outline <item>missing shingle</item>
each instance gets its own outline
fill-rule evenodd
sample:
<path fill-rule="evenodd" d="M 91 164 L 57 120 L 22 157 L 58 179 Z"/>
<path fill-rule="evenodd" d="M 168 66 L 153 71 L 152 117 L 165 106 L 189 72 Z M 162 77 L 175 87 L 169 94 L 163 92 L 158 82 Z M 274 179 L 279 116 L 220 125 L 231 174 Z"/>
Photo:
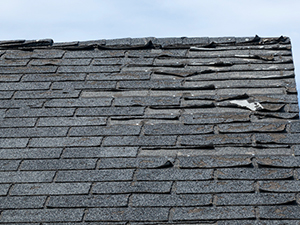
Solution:
<path fill-rule="evenodd" d="M 258 102 L 249 102 L 246 100 L 233 100 L 228 102 L 234 105 L 236 105 L 243 108 L 247 108 L 251 110 L 252 111 L 257 111 L 265 108 Z"/>

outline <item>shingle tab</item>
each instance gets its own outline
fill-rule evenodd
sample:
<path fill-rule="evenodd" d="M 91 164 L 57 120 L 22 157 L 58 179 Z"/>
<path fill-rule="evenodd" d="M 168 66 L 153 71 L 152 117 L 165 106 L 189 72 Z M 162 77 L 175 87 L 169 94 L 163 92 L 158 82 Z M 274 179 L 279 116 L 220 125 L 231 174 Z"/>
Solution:
<path fill-rule="evenodd" d="M 181 136 L 181 144 L 184 145 L 197 145 L 204 146 L 215 145 L 226 144 L 245 145 L 249 145 L 252 143 L 251 139 L 251 135 L 245 134 L 212 134 L 210 135 L 198 135 L 200 136 L 193 135 Z"/>
<path fill-rule="evenodd" d="M 23 183 L 43 182 L 50 182 L 53 180 L 55 173 L 56 172 L 51 171 L 47 171 L 21 172 L 17 171 L 19 172 L 0 172 L 0 183 L 16 183 L 14 182 Z"/>
<path fill-rule="evenodd" d="M 282 132 L 284 131 L 286 126 L 285 124 L 277 123 L 252 123 L 250 124 L 224 124 L 218 125 L 219 131 L 219 132 L 224 133 L 232 133 L 259 132 Z"/>
<path fill-rule="evenodd" d="M 180 156 L 178 157 L 179 161 L 179 164 L 180 168 L 210 168 L 225 167 L 246 166 L 251 164 L 251 161 L 249 156 L 197 156 L 189 157 Z"/>
<path fill-rule="evenodd" d="M 186 206 L 210 205 L 212 202 L 212 195 L 173 195 L 153 194 L 133 194 L 131 199 L 131 203 L 133 207 L 178 207 L 183 206 L 188 207 Z"/>
<path fill-rule="evenodd" d="M 283 167 L 300 167 L 300 159 L 299 157 L 289 156 L 284 157 L 276 156 L 262 156 L 257 158 L 257 162 L 259 165 L 266 166 Z"/>
<path fill-rule="evenodd" d="M 41 127 L 60 126 L 97 126 L 106 125 L 106 122 L 107 118 L 105 117 L 45 117 L 43 118 L 39 118 L 37 125 L 37 126 Z M 27 118 L 30 119 L 32 118 Z"/>
<path fill-rule="evenodd" d="M 71 116 L 74 114 L 75 110 L 76 109 L 70 108 L 46 108 L 48 109 L 42 108 L 36 108 L 38 109 L 31 108 L 27 109 L 23 108 L 19 109 L 10 109 L 7 111 L 5 116 L 8 117 L 14 117 L 12 118 L 18 117 L 16 118 L 25 117 L 42 117 L 61 116 L 59 117 L 66 116 Z"/>
<path fill-rule="evenodd" d="M 153 125 L 145 125 L 144 127 L 144 131 L 145 135 L 166 135 L 175 134 L 179 135 L 188 134 L 199 134 L 212 133 L 213 131 L 213 126 L 205 125 L 207 126 L 191 125 L 190 126 L 179 124 L 157 124 Z"/>
<path fill-rule="evenodd" d="M 35 183 L 33 184 L 15 184 L 11 191 L 11 195 L 23 196 L 34 195 L 32 196 L 39 195 L 62 195 L 83 194 L 88 194 L 91 184 L 89 183 Z"/>
<path fill-rule="evenodd" d="M 49 127 L 47 128 L 8 128 L 0 129 L 0 136 L 1 138 L 8 137 L 55 137 L 66 136 L 68 130 L 67 128 L 55 127 Z"/>
<path fill-rule="evenodd" d="M 256 140 L 259 143 L 270 143 L 287 144 L 299 144 L 300 138 L 300 134 L 288 134 L 282 133 L 284 134 L 255 134 Z"/>
<path fill-rule="evenodd" d="M 220 219 L 246 219 L 255 218 L 255 212 L 253 207 L 245 206 L 241 207 L 233 206 L 227 206 L 225 207 L 215 207 L 217 208 L 209 207 L 202 207 L 190 208 L 192 207 L 184 208 L 175 208 L 173 220 L 177 221 L 188 220 L 199 220 Z"/>
<path fill-rule="evenodd" d="M 96 99 L 55 99 L 48 101 L 45 103 L 45 107 L 93 107 L 110 106 L 111 104 L 112 98 L 98 98 Z"/>
<path fill-rule="evenodd" d="M 29 208 L 27 209 L 32 209 L 37 208 L 35 209 L 41 208 L 39 209 L 43 208 L 44 203 L 46 199 L 46 196 L 33 196 L 29 197 L 28 196 L 24 197 L 0 197 L 0 209 L 6 209 L 4 210 L 13 209 L 24 209 Z"/>
<path fill-rule="evenodd" d="M 82 81 L 85 79 L 86 75 L 85 73 L 66 74 L 59 74 L 56 73 L 52 74 L 26 74 L 23 76 L 22 77 L 22 81 L 45 81 L 43 82 L 50 81 Z"/>
<path fill-rule="evenodd" d="M 286 205 L 288 206 L 259 206 L 258 209 L 260 214 L 260 218 L 269 219 L 288 219 L 286 218 L 293 219 L 297 219 L 300 217 L 299 213 L 300 207 L 298 206 L 290 206 Z"/>
<path fill-rule="evenodd" d="M 76 111 L 76 115 L 79 116 L 105 116 L 105 115 L 109 116 L 136 115 L 143 115 L 144 111 L 144 107 L 101 107 L 97 108 L 80 108 Z"/>
<path fill-rule="evenodd" d="M 33 159 L 52 158 L 59 158 L 63 149 L 61 148 L 32 148 L 22 149 L 18 149 L 14 148 L 16 149 L 0 149 L 1 160 L 2 159 Z M 11 147 L 10 145 L 7 147 Z"/>
<path fill-rule="evenodd" d="M 86 221 L 129 221 L 127 220 L 134 221 L 166 221 L 168 220 L 168 216 L 169 210 L 168 208 L 98 208 L 94 208 L 89 210 L 88 215 L 87 213 Z"/>
<path fill-rule="evenodd" d="M 0 148 L 19 148 L 26 147 L 29 140 L 28 138 L 0 138 Z"/>
<path fill-rule="evenodd" d="M 77 147 L 84 146 L 99 146 L 102 140 L 102 137 L 63 137 L 59 138 L 32 138 L 29 145 L 31 147 L 58 147 L 75 146 L 79 146 Z"/>
<path fill-rule="evenodd" d="M 111 194 L 115 193 L 119 194 L 124 193 L 169 193 L 171 190 L 172 182 L 168 181 L 137 181 L 133 182 L 102 182 L 96 183 L 93 187 L 92 192 L 98 194 Z"/>
<path fill-rule="evenodd" d="M 31 82 L 11 83 L 6 82 L 4 83 L 0 83 L 0 89 L 1 91 L 14 90 L 48 90 L 50 86 L 51 83 L 49 82 Z"/>
<path fill-rule="evenodd" d="M 102 136 L 121 135 L 139 135 L 141 128 L 140 126 L 120 125 L 112 125 L 114 126 L 86 127 L 77 127 L 71 128 L 71 129 L 69 133 L 70 136 Z"/>
<path fill-rule="evenodd" d="M 34 171 L 45 170 L 68 170 L 87 169 L 93 169 L 96 167 L 96 163 L 97 159 L 61 159 L 57 160 L 53 159 L 48 159 L 50 160 L 24 160 L 21 165 L 20 170 Z"/>
<path fill-rule="evenodd" d="M 59 171 L 57 177 L 57 181 L 64 182 L 70 182 L 79 181 L 77 182 L 88 181 L 92 182 L 101 181 L 125 181 L 132 180 L 134 170 L 130 169 L 125 169 L 123 170 L 90 170 L 70 171 Z"/>
<path fill-rule="evenodd" d="M 300 181 L 291 181 L 287 180 L 283 181 L 278 180 L 280 181 L 259 181 L 259 189 L 263 191 L 276 192 L 299 192 L 300 190 Z"/>
<path fill-rule="evenodd" d="M 239 194 L 220 194 L 216 195 L 216 205 L 268 205 L 277 205 L 289 203 L 293 202 L 295 198 L 295 194 L 276 194 L 270 193 L 248 194 L 237 193 Z"/>
<path fill-rule="evenodd" d="M 136 176 L 138 181 L 139 180 L 143 181 L 158 180 L 167 180 L 165 181 L 172 180 L 208 180 L 212 179 L 212 176 L 213 170 L 209 169 L 203 170 L 198 169 L 190 170 L 182 170 L 175 168 L 172 168 L 168 169 L 154 169 L 150 170 L 146 169 L 142 169 L 138 170 Z"/>
<path fill-rule="evenodd" d="M 128 203 L 128 201 L 129 195 L 127 194 L 125 195 L 116 195 L 112 196 L 102 195 L 89 196 L 85 195 L 59 196 L 54 196 L 50 197 L 50 199 L 47 205 L 47 207 L 54 208 L 79 207 L 83 208 L 106 207 L 126 207 Z"/>
<path fill-rule="evenodd" d="M 177 184 L 176 193 L 180 194 L 183 193 L 236 193 L 249 192 L 253 192 L 254 190 L 254 182 L 252 181 L 239 181 L 229 180 L 226 180 L 222 181 L 178 181 Z"/>
<path fill-rule="evenodd" d="M 175 144 L 177 137 L 175 136 L 148 136 L 138 137 L 134 136 L 130 137 L 124 136 L 126 137 L 120 136 L 117 136 L 113 137 L 106 137 L 103 143 L 104 146 L 152 146 L 164 145 L 162 146 L 169 145 L 175 145 Z"/>
<path fill-rule="evenodd" d="M 55 90 L 60 90 L 73 89 L 78 90 L 89 89 L 114 89 L 116 85 L 116 81 L 79 81 L 75 82 L 55 82 L 52 84 L 52 88 Z"/>
<path fill-rule="evenodd" d="M 40 91 L 36 90 L 38 91 L 17 91 L 14 96 L 16 100 L 17 99 L 43 99 L 48 98 L 46 99 L 61 98 L 74 98 L 79 97 L 80 91 L 76 90 L 57 91 L 55 90 Z"/>
<path fill-rule="evenodd" d="M 159 106 L 161 105 L 166 106 L 178 106 L 180 105 L 179 100 L 180 102 L 180 98 L 176 97 L 130 97 L 128 98 L 116 98 L 114 102 L 115 106 Z"/>
<path fill-rule="evenodd" d="M 99 167 L 97 167 L 102 169 L 106 168 L 156 168 L 161 167 L 167 163 L 173 161 L 174 163 L 174 159 L 170 158 L 162 157 L 141 157 L 139 158 L 106 158 L 100 159 L 99 164 L 98 162 Z"/>
<path fill-rule="evenodd" d="M 262 169 L 248 168 L 227 168 L 225 169 L 217 169 L 216 174 L 219 179 L 240 179 L 251 180 L 256 179 L 260 180 L 279 179 L 287 179 L 292 177 L 293 173 L 291 169 L 278 169 L 276 168 L 272 169 L 260 168 Z"/>
<path fill-rule="evenodd" d="M 10 184 L 0 184 L 0 196 L 5 195 L 6 195 L 10 187 Z"/>
<path fill-rule="evenodd" d="M 67 147 L 62 156 L 65 158 L 95 158 L 102 157 L 100 158 L 109 157 L 134 157 L 136 156 L 138 151 L 138 147 L 87 147 L 75 148 L 71 148 Z"/>
<path fill-rule="evenodd" d="M 21 161 L 19 160 L 0 160 L 0 171 L 15 171 L 17 170 L 19 166 Z"/>
<path fill-rule="evenodd" d="M 36 118 L 5 118 L 1 121 L 0 126 L 2 128 L 6 128 L 19 127 L 33 127 L 35 124 L 37 120 Z"/>
<path fill-rule="evenodd" d="M 27 222 L 53 222 L 74 221 L 81 221 L 84 211 L 83 209 L 32 209 L 30 210 L 6 210 L 2 212 L 2 216 L 0 220 L 0 222 L 5 223 Z"/>

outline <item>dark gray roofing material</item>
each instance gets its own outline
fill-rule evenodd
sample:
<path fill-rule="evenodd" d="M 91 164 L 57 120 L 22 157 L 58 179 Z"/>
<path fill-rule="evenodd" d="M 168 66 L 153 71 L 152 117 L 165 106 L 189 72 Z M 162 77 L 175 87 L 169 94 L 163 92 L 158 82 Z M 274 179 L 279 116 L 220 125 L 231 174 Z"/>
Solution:
<path fill-rule="evenodd" d="M 300 224 L 300 147 L 297 95 L 290 41 L 288 37 L 264 38 L 256 36 L 242 38 L 232 37 L 210 38 L 149 38 L 102 40 L 79 42 L 55 43 L 51 40 L 34 40 L 0 41 L 0 224 L 71 225 L 121 224 L 125 225 L 158 224 L 187 224 L 244 225 L 248 224 L 265 225 Z"/>

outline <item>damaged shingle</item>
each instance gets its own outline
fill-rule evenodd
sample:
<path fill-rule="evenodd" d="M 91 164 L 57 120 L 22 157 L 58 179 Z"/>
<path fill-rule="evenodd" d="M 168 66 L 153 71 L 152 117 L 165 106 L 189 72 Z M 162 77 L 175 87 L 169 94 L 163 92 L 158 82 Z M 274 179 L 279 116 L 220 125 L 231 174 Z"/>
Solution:
<path fill-rule="evenodd" d="M 252 37 L 231 37 L 131 38 L 53 43 L 52 39 L 32 40 L 0 41 L 0 224 L 69 225 L 143 225 L 147 224 L 178 225 L 196 224 L 215 225 L 280 225 L 287 224 L 298 225 L 300 221 L 299 207 L 300 147 L 299 111 L 290 39 L 286 37 L 264 38 L 257 35 Z"/>

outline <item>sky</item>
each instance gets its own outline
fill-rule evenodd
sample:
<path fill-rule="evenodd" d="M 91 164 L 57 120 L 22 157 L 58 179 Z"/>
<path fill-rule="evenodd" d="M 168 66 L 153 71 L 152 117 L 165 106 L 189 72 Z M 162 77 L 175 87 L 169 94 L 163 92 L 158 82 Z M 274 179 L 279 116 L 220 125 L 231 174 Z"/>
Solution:
<path fill-rule="evenodd" d="M 145 37 L 221 37 L 227 36 L 246 37 L 258 35 L 262 37 L 272 37 L 287 36 L 291 38 L 294 63 L 296 70 L 296 80 L 298 93 L 300 89 L 300 74 L 300 0 L 294 0 L 219 0 L 94 0 L 0 0 L 0 40 L 8 40 L 25 39 L 29 40 L 51 38 L 56 42 L 77 41 L 132 37 L 130 38 Z"/>

